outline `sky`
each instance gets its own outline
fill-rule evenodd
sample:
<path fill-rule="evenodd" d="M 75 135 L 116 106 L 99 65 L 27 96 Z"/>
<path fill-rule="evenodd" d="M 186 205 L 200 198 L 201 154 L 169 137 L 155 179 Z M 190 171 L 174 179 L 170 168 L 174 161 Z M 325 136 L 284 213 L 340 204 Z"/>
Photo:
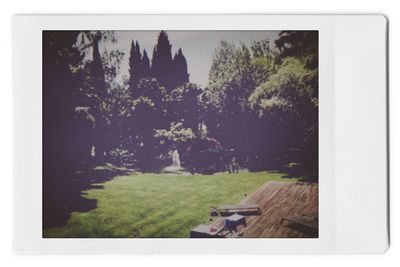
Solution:
<path fill-rule="evenodd" d="M 170 43 L 172 44 L 172 56 L 180 47 L 186 59 L 188 66 L 189 78 L 190 82 L 198 83 L 203 86 L 207 85 L 209 71 L 212 61 L 212 57 L 214 50 L 222 40 L 232 42 L 238 47 L 242 42 L 249 47 L 253 41 L 266 39 L 270 39 L 271 43 L 278 37 L 279 31 L 167 31 Z M 121 70 L 120 78 L 124 75 L 128 76 L 128 66 L 131 41 L 138 41 L 141 48 L 146 50 L 151 61 L 153 49 L 157 41 L 158 31 L 115 31 L 116 43 L 105 43 L 104 47 L 108 49 L 117 49 L 125 53 L 121 66 Z"/>

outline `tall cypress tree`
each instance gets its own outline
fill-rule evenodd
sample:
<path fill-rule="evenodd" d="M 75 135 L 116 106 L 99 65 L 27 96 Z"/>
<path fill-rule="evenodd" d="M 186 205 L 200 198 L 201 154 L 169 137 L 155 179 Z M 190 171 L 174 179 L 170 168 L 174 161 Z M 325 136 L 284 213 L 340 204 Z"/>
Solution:
<path fill-rule="evenodd" d="M 130 77 L 129 84 L 129 88 L 131 92 L 134 97 L 138 97 L 140 95 L 138 91 L 137 90 L 137 86 L 139 82 L 139 80 L 143 77 L 142 70 L 142 56 L 140 51 L 140 47 L 137 41 L 136 42 L 132 41 L 131 46 L 129 62 L 129 71 Z"/>
<path fill-rule="evenodd" d="M 168 36 L 165 31 L 161 31 L 158 37 L 157 45 L 154 48 L 153 53 L 152 64 L 151 68 L 152 76 L 157 78 L 160 84 L 166 88 L 168 92 L 171 90 L 174 84 L 172 62 L 171 45 L 168 39 Z"/>
<path fill-rule="evenodd" d="M 150 62 L 149 58 L 145 49 L 144 49 L 142 58 L 141 62 L 142 70 L 142 76 L 145 77 L 150 77 L 151 75 L 151 71 Z"/>
<path fill-rule="evenodd" d="M 131 44 L 130 52 L 129 63 L 129 73 L 130 77 L 129 84 L 130 85 L 133 75 L 134 77 L 134 72 L 133 72 L 135 64 L 134 58 L 135 54 L 135 43 L 132 39 Z"/>
<path fill-rule="evenodd" d="M 174 81 L 173 87 L 175 88 L 189 82 L 189 76 L 187 68 L 187 62 L 182 52 L 182 49 L 179 49 L 177 53 L 175 55 L 173 59 L 173 61 Z"/>

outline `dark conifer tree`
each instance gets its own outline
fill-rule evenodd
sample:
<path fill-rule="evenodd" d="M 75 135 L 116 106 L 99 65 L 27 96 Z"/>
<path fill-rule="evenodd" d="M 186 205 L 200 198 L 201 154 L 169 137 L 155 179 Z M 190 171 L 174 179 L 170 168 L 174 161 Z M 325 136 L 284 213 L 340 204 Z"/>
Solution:
<path fill-rule="evenodd" d="M 133 97 L 135 97 L 135 98 L 140 96 L 140 94 L 137 90 L 137 86 L 140 80 L 143 76 L 142 60 L 142 56 L 140 51 L 140 47 L 137 41 L 136 42 L 132 41 L 129 62 L 129 71 L 130 77 L 129 84 L 129 88 L 131 92 Z"/>
<path fill-rule="evenodd" d="M 168 36 L 165 31 L 161 31 L 158 37 L 157 43 L 153 50 L 152 67 L 151 65 L 152 76 L 158 79 L 159 83 L 166 88 L 169 93 L 170 89 L 171 91 L 174 84 L 172 62 L 171 45 L 168 39 Z"/>
<path fill-rule="evenodd" d="M 179 49 L 177 53 L 175 55 L 173 59 L 173 60 L 174 82 L 173 87 L 174 88 L 178 87 L 184 84 L 189 82 L 189 76 L 187 68 L 187 62 L 182 52 L 182 49 Z"/>
<path fill-rule="evenodd" d="M 141 62 L 142 70 L 142 76 L 145 77 L 149 77 L 151 76 L 151 72 L 150 61 L 148 56 L 146 50 L 144 50 Z"/>
<path fill-rule="evenodd" d="M 134 62 L 135 50 L 135 43 L 132 39 L 131 44 L 130 52 L 129 63 L 129 67 L 130 81 L 132 80 L 133 76 L 134 65 L 135 61 Z"/>

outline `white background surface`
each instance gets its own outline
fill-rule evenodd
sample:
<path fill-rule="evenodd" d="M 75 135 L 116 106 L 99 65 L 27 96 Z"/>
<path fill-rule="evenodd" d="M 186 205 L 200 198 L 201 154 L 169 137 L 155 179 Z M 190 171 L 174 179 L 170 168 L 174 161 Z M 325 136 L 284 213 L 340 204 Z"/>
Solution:
<path fill-rule="evenodd" d="M 187 266 L 222 265 L 228 263 L 239 266 L 250 264 L 288 266 L 315 266 L 324 264 L 324 266 L 351 265 L 376 266 L 376 265 L 395 266 L 396 261 L 400 261 L 400 232 L 395 228 L 399 223 L 400 210 L 398 206 L 400 196 L 396 195 L 399 185 L 395 178 L 399 176 L 399 168 L 395 163 L 400 160 L 398 136 L 400 132 L 398 115 L 400 114 L 400 97 L 396 87 L 400 88 L 399 80 L 394 74 L 399 73 L 398 52 L 395 48 L 400 46 L 400 28 L 399 8 L 387 1 L 342 1 L 338 0 L 333 3 L 322 3 L 322 1 L 289 1 L 281 0 L 274 3 L 267 1 L 262 5 L 250 0 L 236 4 L 231 1 L 201 1 L 183 4 L 173 0 L 156 2 L 146 1 L 140 4 L 129 0 L 129 4 L 122 1 L 99 1 L 84 4 L 82 0 L 60 2 L 42 1 L 15 1 L 11 4 L 5 3 L 1 4 L 0 26 L 2 30 L 1 47 L 3 61 L 1 65 L 1 93 L 0 112 L 2 120 L 1 135 L 1 166 L 2 172 L 0 189 L 0 263 L 4 266 L 53 266 L 88 265 L 107 266 L 119 264 L 135 264 L 139 266 L 150 264 L 154 265 Z M 392 74 L 390 78 L 391 128 L 391 208 L 392 241 L 391 249 L 383 255 L 355 256 L 186 256 L 54 256 L 23 256 L 13 255 L 11 251 L 12 217 L 12 167 L 11 156 L 12 152 L 11 143 L 12 138 L 11 125 L 11 68 L 10 15 L 14 13 L 65 13 L 69 12 L 88 13 L 160 13 L 164 12 L 175 13 L 241 13 L 245 12 L 256 13 L 342 13 L 384 13 L 389 17 L 390 39 L 390 69 Z"/>

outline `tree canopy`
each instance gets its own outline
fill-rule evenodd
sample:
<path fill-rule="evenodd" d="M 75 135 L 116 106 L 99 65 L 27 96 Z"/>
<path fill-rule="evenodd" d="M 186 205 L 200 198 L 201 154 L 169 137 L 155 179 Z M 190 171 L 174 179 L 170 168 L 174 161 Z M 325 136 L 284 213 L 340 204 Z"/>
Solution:
<path fill-rule="evenodd" d="M 268 39 L 253 41 L 250 45 L 230 43 L 222 40 L 213 52 L 208 84 L 204 88 L 190 82 L 187 61 L 182 48 L 173 48 L 166 31 L 160 31 L 151 57 L 142 49 L 138 40 L 132 39 L 129 54 L 129 76 L 122 82 L 117 79 L 125 55 L 122 51 L 105 49 L 103 44 L 107 42 L 117 42 L 114 33 L 109 31 L 82 31 L 78 32 L 44 32 L 44 112 L 45 126 L 44 136 L 50 145 L 59 143 L 60 154 L 46 145 L 46 157 L 54 161 L 54 166 L 62 166 L 62 155 L 68 154 L 76 169 L 86 164 L 104 164 L 123 152 L 126 160 L 120 161 L 142 171 L 159 171 L 167 164 L 170 149 L 179 149 L 183 156 L 183 164 L 204 172 L 221 171 L 230 159 L 234 156 L 241 166 L 250 170 L 261 169 L 274 169 L 297 172 L 313 180 L 318 175 L 318 31 L 283 31 L 273 43 Z M 59 133 L 58 128 L 69 134 L 67 138 Z"/>

